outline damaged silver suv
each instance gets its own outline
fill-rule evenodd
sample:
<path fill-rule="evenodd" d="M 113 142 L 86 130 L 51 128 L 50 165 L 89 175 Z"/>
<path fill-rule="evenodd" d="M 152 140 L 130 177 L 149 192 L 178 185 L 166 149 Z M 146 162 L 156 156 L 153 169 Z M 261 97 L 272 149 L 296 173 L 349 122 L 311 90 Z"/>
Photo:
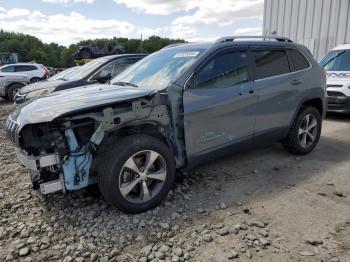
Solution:
<path fill-rule="evenodd" d="M 6 125 L 10 139 L 15 143 L 17 155 L 21 163 L 30 170 L 30 176 L 34 189 L 44 194 L 60 191 L 77 190 L 97 182 L 105 199 L 112 205 L 125 212 L 134 213 L 146 211 L 158 205 L 171 189 L 174 182 L 176 169 L 190 168 L 213 159 L 253 145 L 281 142 L 288 151 L 295 154 L 306 154 L 314 149 L 320 138 L 322 119 L 325 113 L 325 76 L 307 48 L 296 44 L 285 38 L 224 37 L 214 43 L 200 44 L 185 44 L 169 46 L 143 59 L 112 80 L 110 84 L 98 85 L 57 92 L 20 106 L 9 118 Z"/>

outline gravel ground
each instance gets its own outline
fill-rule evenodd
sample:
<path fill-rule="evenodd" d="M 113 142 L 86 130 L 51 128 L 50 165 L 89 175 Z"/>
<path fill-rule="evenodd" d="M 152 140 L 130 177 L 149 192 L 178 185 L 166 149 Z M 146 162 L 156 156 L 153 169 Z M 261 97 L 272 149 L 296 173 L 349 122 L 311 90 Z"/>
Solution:
<path fill-rule="evenodd" d="M 160 207 L 146 213 L 137 215 L 125 215 L 107 205 L 95 186 L 76 192 L 49 195 L 45 201 L 39 200 L 28 183 L 25 169 L 19 165 L 12 145 L 6 140 L 4 130 L 0 129 L 0 261 L 187 261 L 350 261 L 350 159 L 350 116 L 328 116 L 325 122 L 320 144 L 312 154 L 302 157 L 296 157 L 286 153 L 279 144 L 238 154 L 195 169 L 185 176 L 179 176 L 175 187 Z M 14 106 L 0 100 L 0 127 Z"/>

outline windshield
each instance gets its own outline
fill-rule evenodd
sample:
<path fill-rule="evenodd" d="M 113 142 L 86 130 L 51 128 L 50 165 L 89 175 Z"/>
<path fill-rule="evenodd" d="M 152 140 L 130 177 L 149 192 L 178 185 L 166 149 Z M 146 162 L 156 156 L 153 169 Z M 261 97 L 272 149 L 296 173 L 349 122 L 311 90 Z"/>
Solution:
<path fill-rule="evenodd" d="M 156 52 L 146 57 L 127 69 L 122 73 L 113 79 L 112 78 L 111 84 L 128 83 L 141 87 L 161 89 L 165 88 L 183 72 L 192 65 L 197 58 L 205 49 L 187 49 L 187 50 L 175 48 L 170 49 L 167 49 Z"/>
<path fill-rule="evenodd" d="M 48 81 L 58 80 L 60 79 L 69 80 L 69 75 L 73 73 L 73 71 L 77 69 L 78 67 L 79 66 L 75 67 L 69 68 L 49 78 Z"/>
<path fill-rule="evenodd" d="M 81 66 L 72 72 L 72 74 L 69 74 L 69 78 L 63 78 L 66 80 L 79 80 L 87 76 L 91 73 L 98 67 L 100 66 L 108 60 L 105 58 L 99 58 L 94 60 L 93 60 Z M 66 77 L 68 77 L 67 75 Z"/>
<path fill-rule="evenodd" d="M 337 51 L 332 51 L 330 52 L 321 60 L 320 65 L 327 71 L 350 71 L 350 50 L 335 50 Z"/>

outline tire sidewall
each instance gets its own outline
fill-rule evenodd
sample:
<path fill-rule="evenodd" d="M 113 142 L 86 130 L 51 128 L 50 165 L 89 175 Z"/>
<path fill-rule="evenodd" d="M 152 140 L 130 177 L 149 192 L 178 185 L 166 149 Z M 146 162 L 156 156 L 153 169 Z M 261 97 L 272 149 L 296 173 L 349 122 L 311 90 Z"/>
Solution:
<path fill-rule="evenodd" d="M 22 88 L 23 86 L 19 84 L 14 84 L 12 85 L 8 88 L 7 94 L 8 94 L 7 96 L 10 101 L 13 102 L 16 94 L 14 94 L 14 92 L 17 88 L 18 90 Z"/>
<path fill-rule="evenodd" d="M 293 139 L 296 147 L 298 151 L 302 154 L 306 154 L 312 151 L 316 146 L 317 145 L 320 138 L 322 127 L 322 119 L 317 109 L 313 107 L 307 107 L 303 109 L 302 109 L 300 113 L 299 113 L 295 123 L 295 127 L 293 131 Z M 317 122 L 317 131 L 315 139 L 311 145 L 305 148 L 300 145 L 298 132 L 304 117 L 309 114 L 313 115 L 316 118 Z"/>
<path fill-rule="evenodd" d="M 115 147 L 109 149 L 106 153 L 110 155 L 105 163 L 106 168 L 103 172 L 99 174 L 100 188 L 101 192 L 108 202 L 122 211 L 129 213 L 137 213 L 146 211 L 155 207 L 164 199 L 170 190 L 175 180 L 175 161 L 172 154 L 167 146 L 162 141 L 150 136 L 142 135 L 135 135 L 131 137 L 124 138 L 122 143 L 118 143 Z M 146 150 L 151 150 L 156 152 L 163 157 L 167 171 L 167 176 L 165 181 L 163 187 L 157 195 L 149 201 L 145 203 L 132 203 L 123 197 L 119 188 L 121 170 L 127 160 L 134 154 Z M 127 146 L 124 151 L 120 146 L 124 145 Z"/>

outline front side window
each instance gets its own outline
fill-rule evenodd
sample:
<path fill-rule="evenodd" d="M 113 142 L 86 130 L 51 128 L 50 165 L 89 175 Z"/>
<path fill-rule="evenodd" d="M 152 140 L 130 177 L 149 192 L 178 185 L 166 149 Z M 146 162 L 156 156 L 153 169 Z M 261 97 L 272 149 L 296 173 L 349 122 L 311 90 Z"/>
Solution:
<path fill-rule="evenodd" d="M 238 84 L 244 83 L 248 81 L 248 70 L 247 53 L 243 51 L 236 51 L 234 52 L 224 53 L 217 55 L 210 59 L 202 69 L 196 74 L 195 79 L 195 88 L 224 88 L 231 87 Z"/>
<path fill-rule="evenodd" d="M 164 89 L 169 86 L 170 83 L 174 81 L 197 60 L 200 55 L 205 49 L 194 49 L 173 48 L 163 49 L 148 56 L 131 66 L 116 77 L 110 83 L 126 82 L 145 88 Z"/>
<path fill-rule="evenodd" d="M 14 66 L 7 66 L 3 68 L 0 70 L 3 72 L 14 72 L 15 70 Z"/>
<path fill-rule="evenodd" d="M 327 54 L 325 58 L 321 60 L 320 65 L 327 71 L 350 71 L 350 50 L 336 50 L 338 51 L 333 51 Z"/>
<path fill-rule="evenodd" d="M 258 51 L 253 51 L 255 62 L 256 67 L 255 72 L 255 80 L 276 76 L 286 74 L 291 72 L 288 60 L 285 51 L 275 50 L 260 50 Z"/>

